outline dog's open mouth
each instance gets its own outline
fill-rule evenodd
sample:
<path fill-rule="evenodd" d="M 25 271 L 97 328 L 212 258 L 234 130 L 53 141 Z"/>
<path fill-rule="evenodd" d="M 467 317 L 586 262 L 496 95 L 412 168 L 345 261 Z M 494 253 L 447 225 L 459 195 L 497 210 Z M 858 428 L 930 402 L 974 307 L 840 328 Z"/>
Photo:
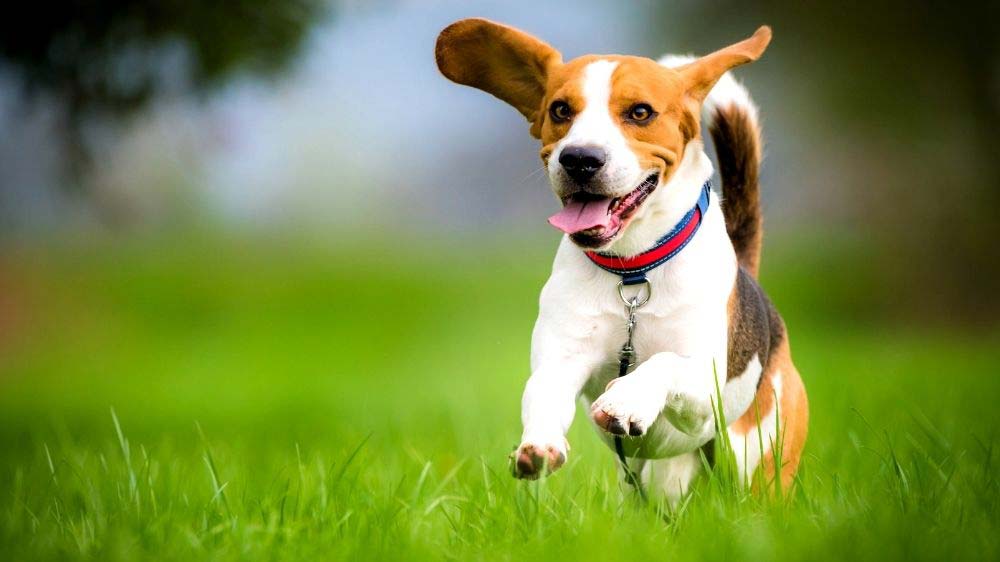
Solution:
<path fill-rule="evenodd" d="M 642 203 L 657 187 L 659 173 L 654 173 L 649 176 L 633 190 L 624 196 L 612 198 L 580 191 L 571 195 L 564 205 L 563 209 L 548 219 L 549 224 L 568 234 L 580 245 L 590 247 L 598 247 L 608 242 L 619 233 Z"/>

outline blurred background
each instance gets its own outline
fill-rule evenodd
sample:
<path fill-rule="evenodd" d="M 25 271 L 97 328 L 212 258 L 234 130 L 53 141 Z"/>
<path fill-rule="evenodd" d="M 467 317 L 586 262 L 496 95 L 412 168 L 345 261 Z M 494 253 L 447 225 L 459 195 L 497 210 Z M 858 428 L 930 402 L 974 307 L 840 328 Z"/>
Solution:
<path fill-rule="evenodd" d="M 801 552 L 840 552 L 846 545 L 890 558 L 990 557 L 997 550 L 995 457 L 1000 354 L 1000 142 L 1000 37 L 998 4 L 883 2 L 847 9 L 839 3 L 416 0 L 164 1 L 26 3 L 0 20 L 0 405 L 0 550 L 11 549 L 10 560 L 92 554 L 95 559 L 198 558 L 215 548 L 240 553 L 290 546 L 371 556 L 370 544 L 412 543 L 433 553 L 455 546 L 452 516 L 421 492 L 428 476 L 442 495 L 473 499 L 459 506 L 493 505 L 492 491 L 468 492 L 488 471 L 500 475 L 520 434 L 518 403 L 527 373 L 531 325 L 559 236 L 544 220 L 557 209 L 523 117 L 483 92 L 454 85 L 439 75 L 432 56 L 436 34 L 455 19 L 482 15 L 535 33 L 570 58 L 587 53 L 708 53 L 770 24 L 775 38 L 761 61 L 736 71 L 762 107 L 766 141 L 763 183 L 766 229 L 761 281 L 786 319 L 813 412 L 801 488 L 816 509 L 799 519 Z M 593 482 L 613 482 L 613 461 L 579 417 L 570 435 L 574 453 L 552 497 L 575 498 Z M 718 514 L 704 519 L 720 555 L 768 547 L 737 558 L 787 558 L 789 517 L 777 517 L 770 540 L 745 542 L 747 515 L 717 536 Z M 494 529 L 505 553 L 523 537 L 503 526 L 511 512 L 489 512 L 479 524 L 470 510 L 454 530 Z M 331 467 L 356 457 L 362 469 L 349 489 L 327 492 Z M 565 556 L 564 533 L 558 532 L 542 557 Z M 592 528 L 603 529 L 610 515 L 583 507 Z M 576 548 L 587 555 L 609 544 L 599 535 Z M 504 478 L 494 480 L 515 498 L 529 489 Z M 661 553 L 656 532 L 630 541 Z M 694 535 L 687 555 L 697 556 L 708 535 Z"/>
<path fill-rule="evenodd" d="M 875 319 L 991 326 L 998 311 L 1000 174 L 995 133 L 1000 127 L 1000 41 L 995 6 L 956 2 L 946 8 L 895 1 L 848 11 L 833 2 L 792 7 L 753 2 L 421 1 L 147 2 L 113 1 L 27 6 L 23 15 L 0 24 L 0 235 L 6 252 L 98 235 L 104 243 L 153 236 L 166 245 L 177 235 L 205 229 L 217 236 L 307 237 L 332 249 L 419 235 L 424 250 L 446 239 L 553 247 L 557 238 L 543 220 L 557 206 L 538 167 L 537 148 L 516 112 L 484 94 L 453 85 L 438 75 L 431 55 L 436 32 L 455 19 L 479 14 L 529 30 L 562 50 L 567 59 L 589 52 L 660 55 L 667 52 L 705 53 L 740 39 L 764 22 L 774 26 L 775 39 L 762 62 L 738 70 L 763 109 L 767 144 L 764 183 L 769 250 L 792 252 L 785 265 L 766 257 L 765 269 L 810 261 L 808 280 L 824 298 L 808 305 Z M 17 259 L 4 263 L 9 276 L 18 270 Z"/>

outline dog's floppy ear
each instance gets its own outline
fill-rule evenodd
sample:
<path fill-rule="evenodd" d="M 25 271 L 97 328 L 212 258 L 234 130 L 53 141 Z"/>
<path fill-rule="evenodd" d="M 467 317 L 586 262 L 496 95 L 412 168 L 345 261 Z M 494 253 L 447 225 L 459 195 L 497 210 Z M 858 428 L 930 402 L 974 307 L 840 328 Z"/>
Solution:
<path fill-rule="evenodd" d="M 483 90 L 512 105 L 532 123 L 532 135 L 539 136 L 541 106 L 550 69 L 561 64 L 561 55 L 554 48 L 534 37 L 519 30 L 483 19 L 473 18 L 458 21 L 445 28 L 438 37 L 435 52 L 438 67 L 445 76 L 454 82 Z"/>
<path fill-rule="evenodd" d="M 761 56 L 771 40 L 772 33 L 770 27 L 765 25 L 758 28 L 751 37 L 702 57 L 686 65 L 677 68 L 687 82 L 688 93 L 699 102 L 703 101 L 715 84 L 725 72 L 737 66 L 757 60 Z"/>

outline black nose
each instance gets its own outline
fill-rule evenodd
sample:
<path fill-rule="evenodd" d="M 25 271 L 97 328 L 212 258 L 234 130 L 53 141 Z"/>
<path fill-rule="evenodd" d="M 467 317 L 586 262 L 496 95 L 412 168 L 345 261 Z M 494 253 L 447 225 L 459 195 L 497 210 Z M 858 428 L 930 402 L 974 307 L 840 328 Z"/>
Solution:
<path fill-rule="evenodd" d="M 565 170 L 576 182 L 583 183 L 590 180 L 604 165 L 606 161 L 606 153 L 602 148 L 590 146 L 567 146 L 562 151 L 558 160 Z"/>

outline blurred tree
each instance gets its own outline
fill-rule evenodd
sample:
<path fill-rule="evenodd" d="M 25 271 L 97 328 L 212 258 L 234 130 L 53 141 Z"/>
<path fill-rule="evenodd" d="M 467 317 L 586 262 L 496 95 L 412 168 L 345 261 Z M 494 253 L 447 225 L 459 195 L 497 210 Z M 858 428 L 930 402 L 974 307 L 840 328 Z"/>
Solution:
<path fill-rule="evenodd" d="M 282 67 L 296 53 L 309 28 L 328 7 L 322 0 L 150 0 L 67 0 L 53 2 L 30 2 L 11 7 L 0 21 L 0 60 L 21 76 L 29 100 L 41 96 L 56 103 L 65 121 L 59 131 L 65 148 L 69 186 L 80 187 L 89 163 L 84 127 L 89 122 L 112 123 L 135 113 L 163 90 L 205 91 L 236 71 L 270 73 Z"/>
<path fill-rule="evenodd" d="M 940 319 L 973 318 L 993 324 L 1000 309 L 1000 295 L 995 288 L 1000 275 L 1000 166 L 1000 145 L 995 138 L 1000 127 L 1000 3 L 959 0 L 943 4 L 895 0 L 849 5 L 833 1 L 793 3 L 725 0 L 663 9 L 658 22 L 705 22 L 694 26 L 676 26 L 672 43 L 697 46 L 704 53 L 745 34 L 764 22 L 773 25 L 775 33 L 771 57 L 778 56 L 795 75 L 787 78 L 788 92 L 806 93 L 811 129 L 797 132 L 801 142 L 813 143 L 817 150 L 828 150 L 827 160 L 836 166 L 833 184 L 847 204 L 850 230 L 880 249 L 878 264 L 884 286 L 857 293 L 872 300 L 874 314 L 889 312 L 920 316 L 935 312 Z M 650 37 L 658 37 L 651 23 Z"/>

